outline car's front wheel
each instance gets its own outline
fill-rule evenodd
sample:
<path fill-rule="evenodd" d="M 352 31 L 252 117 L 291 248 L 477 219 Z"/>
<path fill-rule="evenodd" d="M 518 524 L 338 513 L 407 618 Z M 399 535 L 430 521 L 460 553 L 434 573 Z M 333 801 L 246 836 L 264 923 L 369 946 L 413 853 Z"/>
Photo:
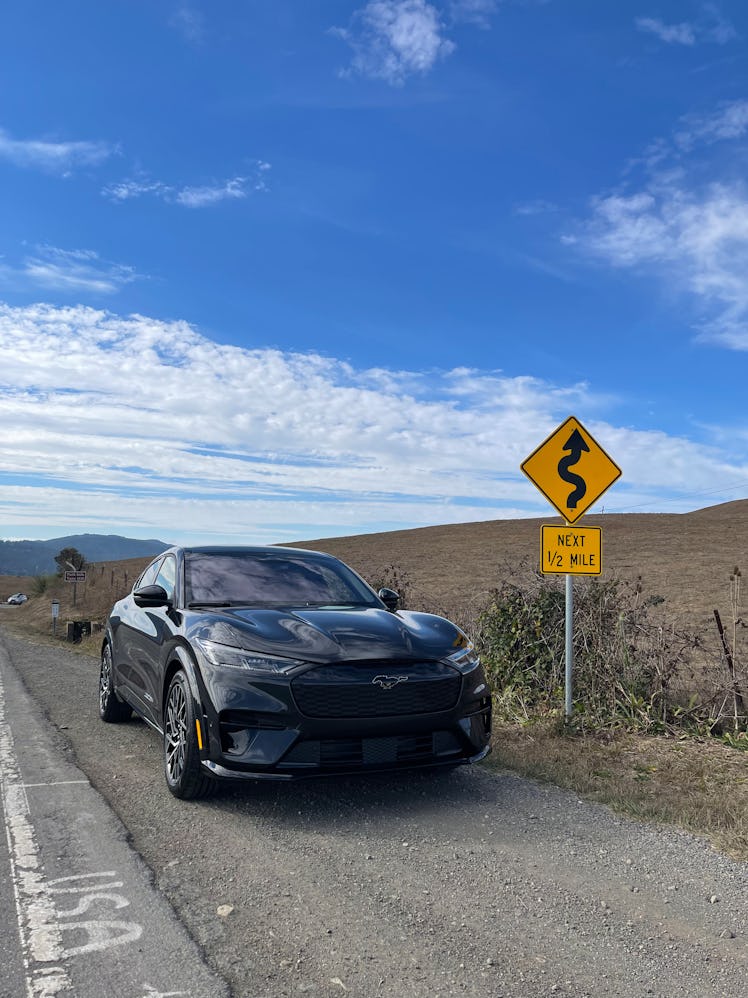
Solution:
<path fill-rule="evenodd" d="M 197 739 L 196 720 L 193 698 L 184 672 L 180 671 L 173 676 L 168 690 L 164 715 L 164 764 L 166 781 L 171 792 L 177 797 L 183 799 L 195 799 L 208 796 L 214 788 L 214 781 L 203 769 L 200 763 Z"/>
<path fill-rule="evenodd" d="M 131 715 L 131 708 L 117 697 L 114 689 L 113 676 L 113 660 L 110 646 L 107 641 L 102 651 L 99 684 L 99 711 L 101 719 L 110 723 L 122 722 L 129 719 Z"/>

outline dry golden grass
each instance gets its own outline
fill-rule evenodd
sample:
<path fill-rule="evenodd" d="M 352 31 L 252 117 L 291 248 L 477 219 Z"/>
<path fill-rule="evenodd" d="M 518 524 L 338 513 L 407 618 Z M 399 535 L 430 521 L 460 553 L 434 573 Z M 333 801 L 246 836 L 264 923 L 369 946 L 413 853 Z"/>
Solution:
<path fill-rule="evenodd" d="M 511 769 L 533 778 L 569 789 L 586 798 L 610 805 L 617 811 L 636 818 L 675 825 L 683 829 L 709 838 L 715 846 L 741 860 L 748 861 L 748 756 L 713 740 L 655 737 L 619 732 L 604 737 L 565 735 L 556 723 L 549 722 L 525 727 L 498 727 L 494 728 L 493 751 L 488 763 L 493 767 Z"/>
<path fill-rule="evenodd" d="M 748 500 L 740 500 L 685 514 L 608 514 L 584 517 L 582 525 L 602 527 L 604 576 L 612 575 L 630 579 L 641 578 L 645 593 L 664 596 L 672 618 L 713 629 L 713 608 L 721 608 L 723 619 L 729 616 L 729 577 L 736 565 L 748 570 Z M 452 606 L 464 603 L 479 604 L 505 571 L 507 564 L 538 566 L 541 524 L 563 522 L 551 516 L 540 519 L 492 521 L 311 541 L 296 542 L 300 546 L 331 552 L 358 569 L 394 562 L 410 576 L 418 593 L 436 604 Z"/>
<path fill-rule="evenodd" d="M 714 742 L 619 734 L 603 739 L 562 735 L 552 725 L 496 729 L 492 764 L 564 786 L 637 817 L 672 823 L 710 837 L 716 845 L 748 860 L 748 754 Z M 585 517 L 584 526 L 602 526 L 604 574 L 632 580 L 640 578 L 646 595 L 664 596 L 663 612 L 672 621 L 707 635 L 717 668 L 721 668 L 713 612 L 717 608 L 726 624 L 731 622 L 730 577 L 735 566 L 748 570 L 748 500 L 741 500 L 686 514 L 614 514 Z M 489 593 L 512 568 L 525 573 L 539 563 L 540 524 L 561 522 L 549 517 L 535 520 L 493 521 L 288 543 L 336 554 L 372 582 L 393 564 L 408 582 L 411 604 L 444 611 L 463 623 L 478 611 Z M 24 606 L 4 608 L 0 621 L 22 632 L 51 637 L 50 600 L 60 599 L 60 634 L 69 618 L 103 622 L 113 601 L 125 593 L 147 562 L 147 558 L 92 566 L 86 583 L 77 587 L 77 607 L 72 606 L 72 586 L 58 579 Z M 33 595 L 33 580 L 4 577 L 8 594 L 20 590 Z M 99 640 L 95 635 L 83 648 L 97 655 Z"/>

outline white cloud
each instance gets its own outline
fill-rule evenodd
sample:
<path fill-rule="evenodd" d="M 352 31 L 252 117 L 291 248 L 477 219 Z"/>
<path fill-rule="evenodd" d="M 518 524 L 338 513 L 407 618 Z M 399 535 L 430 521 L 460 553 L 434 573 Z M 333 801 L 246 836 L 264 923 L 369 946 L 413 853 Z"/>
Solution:
<path fill-rule="evenodd" d="M 248 176 L 238 176 L 212 184 L 178 187 L 154 180 L 142 175 L 108 185 L 102 188 L 101 195 L 114 202 L 120 203 L 146 196 L 155 197 L 166 202 L 192 208 L 206 207 L 227 200 L 245 199 L 251 192 L 264 192 L 268 190 L 267 175 L 272 166 L 268 163 L 260 160 L 255 162 Z"/>
<path fill-rule="evenodd" d="M 206 32 L 204 16 L 200 11 L 189 5 L 183 4 L 175 11 L 170 20 L 170 25 L 178 31 L 187 42 L 198 44 L 204 41 Z"/>
<path fill-rule="evenodd" d="M 693 24 L 686 22 L 674 24 L 666 24 L 658 18 L 644 17 L 638 17 L 635 22 L 637 27 L 640 31 L 653 34 L 666 44 L 678 44 L 690 46 L 696 44 L 696 31 Z"/>
<path fill-rule="evenodd" d="M 673 44 L 691 47 L 704 42 L 708 42 L 723 45 L 735 40 L 738 36 L 734 27 L 721 13 L 715 4 L 707 3 L 702 5 L 699 16 L 693 21 L 668 24 L 656 17 L 639 17 L 634 20 L 638 30 L 654 35 L 666 44 Z"/>
<path fill-rule="evenodd" d="M 699 114 L 688 115 L 681 119 L 681 124 L 674 136 L 674 142 L 679 149 L 689 151 L 700 142 L 709 144 L 720 141 L 742 138 L 748 131 L 748 100 L 742 99 L 720 104 L 711 115 Z"/>
<path fill-rule="evenodd" d="M 702 313 L 701 330 L 703 336 L 735 349 L 748 350 L 748 194 L 742 186 L 713 184 L 700 194 L 674 186 L 659 191 L 655 188 L 627 196 L 618 194 L 594 199 L 592 214 L 580 235 L 568 240 L 620 267 L 654 267 L 683 290 L 689 291 L 701 301 Z"/>
<path fill-rule="evenodd" d="M 0 465 L 8 479 L 0 494 L 0 519 L 5 533 L 33 533 L 33 524 L 65 524 L 83 529 L 130 528 L 171 539 L 175 532 L 274 541 L 440 523 L 549 514 L 546 502 L 518 471 L 521 462 L 569 411 L 594 414 L 601 404 L 584 385 L 555 386 L 530 377 L 508 377 L 501 372 L 460 369 L 439 373 L 360 371 L 331 357 L 219 345 L 185 324 L 76 307 L 0 307 Z M 732 441 L 730 460 L 695 442 L 620 429 L 583 417 L 590 430 L 626 471 L 628 501 L 640 502 L 673 490 L 689 493 L 747 475 Z"/>
<path fill-rule="evenodd" d="M 179 204 L 189 207 L 204 207 L 224 200 L 243 199 L 247 197 L 247 192 L 246 188 L 247 178 L 241 177 L 236 177 L 217 185 L 197 187 L 186 187 L 176 193 L 174 199 Z"/>
<path fill-rule="evenodd" d="M 72 292 L 84 292 L 107 295 L 115 293 L 123 286 L 136 280 L 138 276 L 132 267 L 103 260 L 93 250 L 66 250 L 50 246 L 39 246 L 17 266 L 0 264 L 0 284 L 20 291 L 30 287 Z"/>
<path fill-rule="evenodd" d="M 716 4 L 707 2 L 703 7 L 703 29 L 705 37 L 710 41 L 720 44 L 725 44 L 738 38 L 738 33 L 732 24 L 724 17 Z"/>
<path fill-rule="evenodd" d="M 152 195 L 166 199 L 170 196 L 173 190 L 169 186 L 157 181 L 131 179 L 105 186 L 102 190 L 102 194 L 109 199 L 116 202 L 122 202 L 138 198 L 147 195 Z"/>
<path fill-rule="evenodd" d="M 657 139 L 641 158 L 628 164 L 627 176 L 643 165 L 645 177 L 637 183 L 629 179 L 623 189 L 592 198 L 589 217 L 573 232 L 566 235 L 563 241 L 617 266 L 645 269 L 648 274 L 657 274 L 673 288 L 688 293 L 697 305 L 692 323 L 701 337 L 737 350 L 748 350 L 748 190 L 742 180 L 733 179 L 747 150 L 744 140 L 748 133 L 748 100 L 738 100 L 721 104 L 710 113 L 689 114 L 680 120 L 671 137 Z M 717 142 L 726 144 L 717 157 L 711 147 Z M 705 184 L 704 175 L 715 178 Z"/>
<path fill-rule="evenodd" d="M 685 160 L 700 150 L 706 150 L 716 143 L 740 139 L 748 134 L 748 100 L 739 99 L 720 103 L 712 111 L 687 114 L 681 117 L 671 135 L 656 137 L 645 149 L 643 155 L 632 158 L 627 164 L 625 173 L 630 174 L 642 166 L 653 176 L 683 173 Z M 726 165 L 728 160 L 711 165 L 710 172 L 714 174 L 715 170 Z"/>
<path fill-rule="evenodd" d="M 519 203 L 514 206 L 515 214 L 527 216 L 542 215 L 557 212 L 559 209 L 558 205 L 544 199 L 538 199 L 528 202 Z"/>
<path fill-rule="evenodd" d="M 498 5 L 498 0 L 451 0 L 449 7 L 450 15 L 455 22 L 465 22 L 474 24 L 483 29 L 489 28 L 491 16 L 496 12 Z"/>
<path fill-rule="evenodd" d="M 117 152 L 116 147 L 102 141 L 78 141 L 20 140 L 12 138 L 6 131 L 0 129 L 0 159 L 5 159 L 20 167 L 40 169 L 46 171 L 65 175 L 77 168 L 98 165 Z"/>
<path fill-rule="evenodd" d="M 394 86 L 402 85 L 408 76 L 428 73 L 438 60 L 450 55 L 456 46 L 444 35 L 444 29 L 438 10 L 426 0 L 370 0 L 367 4 L 353 15 L 350 29 L 336 28 L 332 31 L 347 42 L 353 50 L 351 69 L 363 76 L 382 80 Z"/>

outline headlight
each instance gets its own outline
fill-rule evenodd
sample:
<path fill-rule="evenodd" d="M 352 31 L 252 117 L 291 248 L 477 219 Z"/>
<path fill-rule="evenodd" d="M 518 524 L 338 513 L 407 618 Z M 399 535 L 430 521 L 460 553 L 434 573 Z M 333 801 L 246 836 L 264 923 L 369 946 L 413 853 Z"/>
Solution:
<path fill-rule="evenodd" d="M 460 649 L 448 657 L 448 661 L 465 674 L 480 665 L 480 658 L 473 645 L 469 645 Z"/>
<path fill-rule="evenodd" d="M 206 659 L 211 665 L 231 668 L 245 669 L 254 672 L 266 674 L 284 674 L 298 666 L 304 664 L 303 660 L 284 658 L 256 653 L 239 647 L 231 646 L 208 640 L 202 639 L 196 643 Z"/>

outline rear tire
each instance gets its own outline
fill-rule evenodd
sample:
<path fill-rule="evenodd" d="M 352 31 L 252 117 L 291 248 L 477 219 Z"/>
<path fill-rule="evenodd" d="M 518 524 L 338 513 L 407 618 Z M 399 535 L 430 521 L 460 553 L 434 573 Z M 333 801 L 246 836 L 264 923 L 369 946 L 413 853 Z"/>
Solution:
<path fill-rule="evenodd" d="M 167 784 L 172 794 L 181 799 L 197 799 L 209 796 L 215 790 L 215 781 L 203 770 L 200 761 L 195 721 L 196 717 L 193 697 L 184 672 L 180 671 L 173 676 L 167 694 L 164 715 L 164 771 Z"/>
<path fill-rule="evenodd" d="M 108 723 L 119 723 L 129 719 L 132 712 L 130 707 L 119 699 L 115 693 L 113 679 L 113 660 L 110 646 L 107 641 L 102 651 L 99 684 L 99 713 L 102 720 Z"/>

